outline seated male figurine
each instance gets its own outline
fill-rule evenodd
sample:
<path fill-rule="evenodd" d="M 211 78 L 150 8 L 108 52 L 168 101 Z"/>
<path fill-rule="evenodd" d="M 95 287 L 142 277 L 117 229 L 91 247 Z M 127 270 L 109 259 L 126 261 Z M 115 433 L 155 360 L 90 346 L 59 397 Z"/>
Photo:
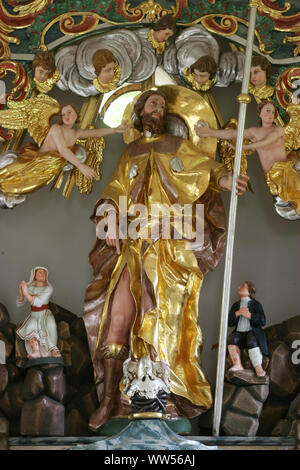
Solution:
<path fill-rule="evenodd" d="M 248 351 L 249 357 L 252 364 L 258 377 L 264 377 L 266 374 L 262 367 L 262 363 L 263 355 L 267 356 L 269 355 L 265 332 L 262 329 L 266 322 L 265 316 L 262 305 L 255 299 L 256 289 L 255 285 L 249 281 L 245 281 L 238 289 L 238 294 L 241 300 L 236 302 L 232 306 L 229 315 L 228 326 L 231 327 L 235 326 L 235 330 L 230 335 L 228 339 L 228 351 L 233 364 L 230 371 L 238 371 L 244 369 L 241 362 L 240 349 L 246 347 Z"/>

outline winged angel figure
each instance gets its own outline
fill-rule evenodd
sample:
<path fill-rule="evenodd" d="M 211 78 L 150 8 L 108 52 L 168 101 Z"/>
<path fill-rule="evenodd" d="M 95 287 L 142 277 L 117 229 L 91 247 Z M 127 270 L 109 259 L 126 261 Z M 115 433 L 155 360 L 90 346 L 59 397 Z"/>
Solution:
<path fill-rule="evenodd" d="M 258 105 L 258 115 L 261 121 L 261 126 L 245 129 L 244 136 L 249 141 L 243 145 L 244 163 L 242 158 L 242 165 L 246 170 L 245 156 L 256 150 L 259 157 L 264 174 L 265 180 L 271 194 L 274 198 L 274 204 L 276 212 L 282 217 L 288 220 L 295 220 L 300 219 L 300 160 L 297 153 L 300 147 L 300 105 L 292 103 L 287 107 L 286 111 L 290 118 L 288 124 L 283 127 L 274 124 L 278 111 L 274 102 L 265 100 Z M 234 148 L 231 144 L 224 142 L 224 139 L 235 139 L 237 135 L 237 130 L 233 128 L 229 128 L 221 130 L 212 129 L 200 122 L 195 128 L 197 135 L 201 137 L 215 137 L 223 140 L 221 147 L 222 157 L 225 164 L 229 154 L 233 166 L 233 153 L 229 153 L 229 147 L 233 152 Z"/>
<path fill-rule="evenodd" d="M 24 201 L 27 193 L 32 192 L 48 184 L 56 179 L 57 188 L 63 179 L 63 172 L 75 168 L 75 177 L 77 185 L 83 187 L 86 183 L 90 183 L 95 179 L 99 179 L 99 159 L 95 153 L 95 143 L 108 134 L 121 133 L 129 129 L 125 123 L 116 128 L 89 129 L 85 130 L 73 127 L 79 117 L 79 110 L 72 105 L 61 106 L 56 100 L 44 94 L 19 102 L 9 101 L 7 110 L 0 110 L 0 124 L 4 127 L 10 129 L 26 129 L 36 144 L 29 143 L 19 148 L 17 152 L 7 151 L 0 155 L 0 208 L 12 208 Z M 60 115 L 61 123 L 50 125 L 51 116 Z"/>

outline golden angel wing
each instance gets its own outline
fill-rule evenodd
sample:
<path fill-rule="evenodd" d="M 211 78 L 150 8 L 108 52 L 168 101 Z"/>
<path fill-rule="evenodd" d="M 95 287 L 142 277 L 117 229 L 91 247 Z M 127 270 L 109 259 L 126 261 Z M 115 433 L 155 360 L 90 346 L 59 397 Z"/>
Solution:
<path fill-rule="evenodd" d="M 222 163 L 225 165 L 228 171 L 233 173 L 234 167 L 235 150 L 230 145 L 232 141 L 222 139 L 219 144 L 218 148 Z M 241 165 L 240 170 L 240 174 L 243 175 L 247 174 L 248 163 L 247 162 L 247 157 L 253 153 L 253 150 L 243 150 L 242 153 Z M 231 118 L 227 123 L 223 129 L 237 129 L 238 125 L 238 120 Z M 247 187 L 252 193 L 253 191 L 251 186 L 249 182 Z M 243 140 L 246 144 L 250 142 L 249 140 Z"/>
<path fill-rule="evenodd" d="M 285 141 L 285 147 L 287 151 L 294 150 L 298 150 L 300 146 L 300 104 L 293 104 L 288 106 L 286 110 L 290 118 L 288 124 L 284 127 Z"/>
<path fill-rule="evenodd" d="M 39 146 L 40 146 L 50 129 L 50 118 L 61 110 L 58 101 L 44 94 L 39 94 L 39 95 L 20 102 L 12 101 L 8 101 L 7 105 L 9 109 L 0 111 L 0 125 L 8 129 L 27 129 L 30 134 Z"/>
<path fill-rule="evenodd" d="M 100 165 L 103 160 L 103 154 L 105 147 L 105 140 L 102 136 L 101 138 L 96 138 L 78 139 L 75 143 L 82 145 L 85 149 L 87 153 L 87 157 L 84 163 L 89 166 L 95 170 L 98 176 L 97 180 L 101 180 L 101 174 Z M 92 190 L 93 186 L 93 181 L 87 179 L 76 167 L 75 172 L 75 181 L 78 188 L 81 194 L 90 194 Z"/>

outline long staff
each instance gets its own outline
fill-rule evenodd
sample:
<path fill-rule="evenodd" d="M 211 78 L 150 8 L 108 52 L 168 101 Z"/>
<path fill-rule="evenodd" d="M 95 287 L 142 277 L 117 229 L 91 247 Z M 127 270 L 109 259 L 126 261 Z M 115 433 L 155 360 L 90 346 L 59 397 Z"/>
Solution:
<path fill-rule="evenodd" d="M 219 436 L 222 410 L 222 406 L 225 366 L 227 338 L 227 333 L 228 317 L 230 294 L 233 254 L 235 230 L 236 221 L 237 199 L 236 190 L 232 190 L 231 194 L 229 218 L 227 241 L 222 299 L 221 320 L 220 325 L 218 361 L 214 409 L 213 428 L 213 435 Z M 246 54 L 243 80 L 241 93 L 237 98 L 240 104 L 239 109 L 238 127 L 234 166 L 233 183 L 233 188 L 236 188 L 236 179 L 240 172 L 242 149 L 247 105 L 251 100 L 248 92 L 252 55 L 256 20 L 257 8 L 260 4 L 260 0 L 249 0 L 250 13 L 250 17 L 248 29 Z"/>

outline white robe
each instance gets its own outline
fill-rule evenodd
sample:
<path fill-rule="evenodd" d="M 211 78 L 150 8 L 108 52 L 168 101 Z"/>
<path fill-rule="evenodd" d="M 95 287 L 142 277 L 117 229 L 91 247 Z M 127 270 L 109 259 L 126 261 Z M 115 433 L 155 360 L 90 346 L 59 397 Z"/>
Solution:
<path fill-rule="evenodd" d="M 41 357 L 48 357 L 53 349 L 57 350 L 57 329 L 55 320 L 53 315 L 49 309 L 44 309 L 44 310 L 36 312 L 31 311 L 20 328 L 16 331 L 21 339 L 25 341 L 25 347 L 28 354 L 32 354 L 33 352 L 29 342 L 34 337 L 38 339 L 40 352 Z M 49 282 L 46 286 L 38 287 L 31 284 L 28 285 L 28 290 L 29 294 L 35 296 L 32 306 L 39 307 L 48 304 L 50 298 L 53 292 L 53 288 Z M 23 305 L 24 303 L 18 305 Z"/>

